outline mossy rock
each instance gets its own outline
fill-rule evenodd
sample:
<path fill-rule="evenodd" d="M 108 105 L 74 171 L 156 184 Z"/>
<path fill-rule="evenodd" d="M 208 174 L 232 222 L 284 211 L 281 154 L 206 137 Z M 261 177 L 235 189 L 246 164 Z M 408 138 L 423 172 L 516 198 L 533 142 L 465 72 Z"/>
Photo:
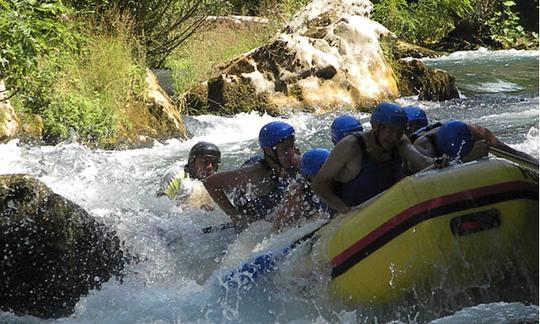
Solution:
<path fill-rule="evenodd" d="M 34 143 L 42 141 L 44 125 L 43 120 L 40 115 L 28 114 L 18 114 L 21 121 L 21 128 L 19 131 L 18 137 L 24 142 L 29 143 Z"/>
<path fill-rule="evenodd" d="M 418 60 L 398 60 L 398 75 L 400 76 L 398 82 L 398 87 L 402 96 L 407 96 L 418 95 L 418 100 L 442 101 L 457 98 L 459 98 L 459 93 L 455 83 L 455 78 L 443 70 L 428 68 L 425 64 Z"/>
<path fill-rule="evenodd" d="M 223 74 L 208 81 L 208 112 L 213 114 L 224 115 L 230 115 L 245 112 L 257 111 L 263 113 L 267 113 L 271 115 L 278 115 L 279 111 L 277 107 L 270 102 L 267 93 L 256 93 L 255 89 L 248 79 L 233 76 L 230 80 L 225 80 Z"/>

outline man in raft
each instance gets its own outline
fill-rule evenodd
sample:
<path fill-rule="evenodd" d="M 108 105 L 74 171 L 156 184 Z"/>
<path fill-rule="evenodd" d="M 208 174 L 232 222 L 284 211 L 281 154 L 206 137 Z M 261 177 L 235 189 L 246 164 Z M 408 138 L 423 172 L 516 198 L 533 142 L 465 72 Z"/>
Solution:
<path fill-rule="evenodd" d="M 370 120 L 373 129 L 367 132 L 351 134 L 342 139 L 334 148 L 320 171 L 314 179 L 312 184 L 314 192 L 331 208 L 339 212 L 347 212 L 352 207 L 358 205 L 389 188 L 403 176 L 402 159 L 406 161 L 413 172 L 417 172 L 435 162 L 434 158 L 427 157 L 418 151 L 404 134 L 409 123 L 405 112 L 400 106 L 392 103 L 381 103 L 375 108 Z"/>
<path fill-rule="evenodd" d="M 478 125 L 455 120 L 452 120 L 432 129 L 428 130 L 419 136 L 414 143 L 415 147 L 423 154 L 432 157 L 439 157 L 445 154 L 453 159 L 458 159 L 464 162 L 475 160 L 488 155 L 490 146 L 494 148 L 528 160 L 538 162 L 538 160 L 527 154 L 516 150 L 512 148 L 495 137 L 491 131 Z"/>
<path fill-rule="evenodd" d="M 207 190 L 216 203 L 224 212 L 230 216 L 234 224 L 238 227 L 243 227 L 252 222 L 263 219 L 280 203 L 291 179 L 297 174 L 299 163 L 299 151 L 295 144 L 295 132 L 292 126 L 284 122 L 278 121 L 272 121 L 261 128 L 259 135 L 259 143 L 264 155 L 262 159 L 234 170 L 218 173 L 208 178 L 205 183 Z"/>
<path fill-rule="evenodd" d="M 157 193 L 158 197 L 165 196 L 174 201 L 180 206 L 196 208 L 200 208 L 209 211 L 215 209 L 215 204 L 202 183 L 206 180 L 206 178 L 217 172 L 221 159 L 221 153 L 218 147 L 212 143 L 202 141 L 195 144 L 190 150 L 187 164 L 183 167 L 180 165 L 173 166 L 166 172 L 161 185 L 161 190 Z"/>

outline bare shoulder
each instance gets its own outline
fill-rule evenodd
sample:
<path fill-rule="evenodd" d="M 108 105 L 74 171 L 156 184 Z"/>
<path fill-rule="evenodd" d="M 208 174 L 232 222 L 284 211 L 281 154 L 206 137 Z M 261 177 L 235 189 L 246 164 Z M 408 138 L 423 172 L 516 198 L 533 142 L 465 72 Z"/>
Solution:
<path fill-rule="evenodd" d="M 355 135 L 348 135 L 341 140 L 337 144 L 332 151 L 330 155 L 334 155 L 334 159 L 342 159 L 349 160 L 351 156 L 357 155 L 361 151 L 359 146 L 358 141 Z"/>
<path fill-rule="evenodd" d="M 428 156 L 434 156 L 434 151 L 435 149 L 431 141 L 428 137 L 424 136 L 419 137 L 414 143 L 414 147 L 421 153 Z"/>

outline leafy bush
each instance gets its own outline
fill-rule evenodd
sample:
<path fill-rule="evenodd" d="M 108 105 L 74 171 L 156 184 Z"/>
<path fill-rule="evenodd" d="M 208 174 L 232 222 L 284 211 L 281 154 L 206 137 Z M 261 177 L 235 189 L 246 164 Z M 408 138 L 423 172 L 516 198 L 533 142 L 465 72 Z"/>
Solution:
<path fill-rule="evenodd" d="M 479 43 L 506 48 L 512 47 L 516 48 L 538 46 L 538 34 L 525 32 L 515 11 L 515 1 L 507 0 L 503 1 L 495 0 L 420 0 L 416 1 L 400 0 L 379 0 L 374 2 L 373 18 L 387 27 L 399 37 L 411 43 L 426 46 L 430 46 L 438 43 L 461 22 L 468 22 L 464 25 L 475 26 L 471 29 L 463 32 L 473 32 L 473 35 L 468 35 Z"/>
<path fill-rule="evenodd" d="M 70 50 L 75 48 L 78 40 L 78 34 L 73 31 L 67 20 L 68 9 L 62 5 L 61 0 L 1 0 L 0 5 L 0 76 L 6 83 L 7 89 L 11 91 L 11 95 L 26 86 L 27 76 L 36 70 L 37 62 L 40 57 L 48 54 L 57 52 L 59 48 Z"/>
<path fill-rule="evenodd" d="M 516 13 L 511 9 L 517 4 L 513 1 L 502 1 L 498 6 L 498 10 L 495 10 L 492 15 L 487 21 L 487 25 L 490 33 L 490 37 L 495 41 L 501 44 L 502 48 L 508 48 L 538 46 L 538 33 L 527 33 L 520 24 L 520 20 Z"/>
<path fill-rule="evenodd" d="M 422 45 L 430 45 L 439 42 L 454 26 L 455 21 L 464 16 L 472 10 L 472 4 L 470 0 L 419 0 L 416 2 L 409 2 L 405 0 L 383 0 L 379 1 L 374 1 L 374 8 L 372 16 L 375 20 L 387 27 L 399 37 L 406 40 L 411 43 Z"/>
<path fill-rule="evenodd" d="M 144 78 L 145 71 L 141 56 L 134 56 L 136 46 L 129 37 L 129 33 L 112 35 L 107 33 L 97 33 L 88 36 L 88 40 L 79 53 L 70 55 L 64 59 L 64 64 L 58 74 L 49 96 L 50 104 L 42 108 L 41 114 L 45 117 L 44 123 L 45 133 L 48 141 L 55 142 L 67 138 L 70 134 L 70 128 L 79 135 L 82 141 L 100 143 L 115 135 L 117 130 L 125 121 L 120 117 L 123 109 L 129 102 L 141 97 L 145 87 Z"/>
<path fill-rule="evenodd" d="M 56 142 L 66 139 L 75 134 L 80 137 L 83 142 L 98 142 L 114 135 L 116 130 L 116 118 L 113 108 L 107 105 L 102 105 L 103 101 L 97 96 L 93 98 L 89 98 L 76 93 L 71 93 L 68 95 L 55 97 L 51 103 L 43 111 L 44 121 L 45 139 L 49 142 Z"/>
<path fill-rule="evenodd" d="M 82 142 L 99 144 L 114 136 L 119 128 L 128 128 L 121 113 L 130 102 L 141 101 L 145 90 L 144 78 L 145 74 L 144 55 L 132 34 L 130 21 L 113 13 L 108 13 L 109 20 L 106 29 L 103 25 L 86 22 L 81 24 L 86 35 L 78 37 L 78 48 L 62 48 L 42 54 L 34 59 L 35 67 L 24 75 L 25 87 L 12 99 L 19 114 L 38 115 L 43 118 L 45 141 L 53 144 L 68 138 L 73 134 L 77 134 Z M 108 27 L 115 25 L 114 31 Z"/>

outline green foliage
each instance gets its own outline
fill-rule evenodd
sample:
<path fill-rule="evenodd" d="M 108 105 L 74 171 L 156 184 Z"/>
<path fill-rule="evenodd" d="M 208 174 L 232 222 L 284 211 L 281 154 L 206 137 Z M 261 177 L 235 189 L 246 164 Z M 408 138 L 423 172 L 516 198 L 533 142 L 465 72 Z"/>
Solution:
<path fill-rule="evenodd" d="M 87 42 L 80 52 L 67 56 L 54 84 L 51 88 L 49 96 L 50 104 L 44 107 L 40 112 L 44 117 L 44 130 L 48 140 L 54 142 L 68 138 L 70 128 L 78 134 L 83 142 L 101 143 L 112 137 L 125 121 L 120 117 L 124 106 L 138 96 L 142 96 L 145 86 L 142 59 L 132 55 L 134 46 L 127 35 L 94 34 L 89 36 Z"/>
<path fill-rule="evenodd" d="M 311 0 L 281 0 L 279 3 L 278 8 L 282 16 L 284 17 L 285 21 L 287 21 L 292 18 L 295 14 L 305 7 L 310 1 Z"/>
<path fill-rule="evenodd" d="M 255 27 L 251 28 L 220 26 L 215 29 L 202 31 L 196 34 L 174 52 L 167 61 L 167 67 L 172 70 L 173 84 L 173 88 L 176 93 L 181 94 L 187 90 L 194 84 L 210 77 L 217 65 L 224 63 L 244 53 L 265 43 L 270 38 L 271 33 L 263 27 Z"/>
<path fill-rule="evenodd" d="M 538 33 L 529 33 L 525 32 L 524 28 L 520 25 L 520 21 L 518 15 L 511 9 L 517 4 L 513 1 L 502 1 L 499 5 L 500 10 L 494 11 L 492 16 L 488 19 L 487 24 L 489 28 L 491 38 L 495 41 L 501 44 L 502 48 L 530 47 L 535 45 L 538 46 Z"/>
<path fill-rule="evenodd" d="M 259 8 L 264 5 L 265 0 L 229 0 L 228 2 L 230 6 L 230 10 L 235 14 L 254 16 L 259 14 Z"/>
<path fill-rule="evenodd" d="M 129 26 L 119 27 L 117 33 L 106 33 L 97 26 L 86 23 L 86 37 L 79 37 L 79 49 L 63 48 L 35 58 L 35 67 L 24 76 L 25 86 L 14 99 L 18 113 L 40 115 L 43 119 L 45 140 L 50 143 L 56 143 L 68 138 L 71 133 L 76 133 L 82 142 L 97 144 L 102 143 L 115 135 L 118 130 L 127 123 L 120 114 L 125 106 L 133 101 L 141 100 L 145 89 L 143 56 L 129 31 Z"/>
<path fill-rule="evenodd" d="M 67 20 L 68 10 L 62 4 L 61 0 L 1 0 L 0 7 L 0 79 L 4 79 L 8 88 L 12 93 L 25 86 L 27 75 L 35 71 L 38 58 L 44 55 L 56 52 L 58 48 L 67 49 L 72 49 L 76 47 L 78 34 L 72 32 Z"/>
<path fill-rule="evenodd" d="M 97 20 L 111 10 L 118 11 L 122 15 L 128 15 L 132 17 L 134 34 L 140 39 L 146 50 L 146 59 L 149 66 L 156 67 L 161 67 L 169 54 L 197 30 L 203 23 L 208 15 L 217 14 L 228 8 L 228 2 L 223 0 L 105 0 L 69 0 L 70 5 L 79 10 L 91 13 Z"/>
<path fill-rule="evenodd" d="M 60 95 L 54 98 L 52 102 L 43 110 L 45 138 L 50 142 L 56 142 L 68 138 L 71 132 L 75 132 L 85 142 L 97 142 L 102 141 L 115 134 L 117 124 L 115 114 L 109 105 L 102 105 L 103 101 L 99 97 L 89 98 L 75 92 L 64 96 Z"/>
<path fill-rule="evenodd" d="M 379 1 L 374 1 L 374 8 L 372 17 L 393 32 L 399 37 L 411 43 L 422 45 L 430 45 L 439 42 L 454 26 L 455 20 L 463 17 L 472 10 L 472 4 L 470 0 L 419 0 L 416 2 L 409 2 L 405 0 L 383 0 Z"/>
<path fill-rule="evenodd" d="M 467 21 L 469 26 L 477 26 L 476 34 L 470 36 L 477 39 L 479 43 L 498 44 L 504 48 L 528 48 L 538 46 L 538 34 L 525 32 L 515 11 L 515 1 L 483 0 L 420 0 L 416 1 L 400 0 L 382 0 L 373 2 L 374 6 L 372 17 L 392 31 L 400 38 L 410 43 L 426 46 L 430 46 L 438 43 L 461 21 Z"/>

